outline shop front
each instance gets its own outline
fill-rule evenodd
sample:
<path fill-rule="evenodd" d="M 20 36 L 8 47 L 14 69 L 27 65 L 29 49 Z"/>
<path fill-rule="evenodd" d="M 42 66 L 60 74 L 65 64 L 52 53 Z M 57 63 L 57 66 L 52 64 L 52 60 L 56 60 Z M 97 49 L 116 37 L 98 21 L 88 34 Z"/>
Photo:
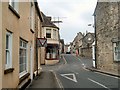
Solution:
<path fill-rule="evenodd" d="M 47 44 L 46 51 L 46 60 L 59 60 L 59 45 L 57 44 Z"/>

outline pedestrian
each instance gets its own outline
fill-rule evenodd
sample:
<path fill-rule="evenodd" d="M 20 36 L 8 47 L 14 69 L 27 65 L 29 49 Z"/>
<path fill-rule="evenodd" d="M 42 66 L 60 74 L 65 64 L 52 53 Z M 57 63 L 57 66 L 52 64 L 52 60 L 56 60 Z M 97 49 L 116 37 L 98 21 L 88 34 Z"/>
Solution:
<path fill-rule="evenodd" d="M 76 50 L 76 56 L 78 56 L 78 50 Z"/>

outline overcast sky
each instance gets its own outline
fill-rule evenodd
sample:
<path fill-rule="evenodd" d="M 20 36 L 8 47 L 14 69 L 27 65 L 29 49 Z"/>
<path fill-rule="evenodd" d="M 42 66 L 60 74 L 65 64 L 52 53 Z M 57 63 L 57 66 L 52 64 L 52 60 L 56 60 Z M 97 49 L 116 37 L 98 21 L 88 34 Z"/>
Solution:
<path fill-rule="evenodd" d="M 92 16 L 94 12 L 96 6 L 97 0 L 38 0 L 39 6 L 41 11 L 47 16 L 55 17 L 56 18 L 52 18 L 55 20 L 59 20 L 56 17 L 60 17 L 60 20 L 64 22 L 60 24 L 59 23 L 60 30 L 60 34 L 61 38 L 65 40 L 65 44 L 66 43 L 72 42 L 74 38 L 77 34 L 79 32 L 85 33 L 87 29 L 88 32 L 94 32 L 94 28 L 87 25 L 90 24 L 94 24 L 94 17 Z"/>

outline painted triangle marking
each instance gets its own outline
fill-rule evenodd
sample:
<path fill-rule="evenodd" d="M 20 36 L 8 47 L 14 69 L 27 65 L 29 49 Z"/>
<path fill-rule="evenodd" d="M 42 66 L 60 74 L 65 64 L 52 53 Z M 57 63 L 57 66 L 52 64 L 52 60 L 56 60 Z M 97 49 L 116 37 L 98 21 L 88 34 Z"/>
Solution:
<path fill-rule="evenodd" d="M 77 82 L 77 80 L 75 74 L 71 73 L 69 74 L 59 74 L 65 78 L 75 82 Z M 70 76 L 74 77 L 72 78 L 68 77 Z"/>

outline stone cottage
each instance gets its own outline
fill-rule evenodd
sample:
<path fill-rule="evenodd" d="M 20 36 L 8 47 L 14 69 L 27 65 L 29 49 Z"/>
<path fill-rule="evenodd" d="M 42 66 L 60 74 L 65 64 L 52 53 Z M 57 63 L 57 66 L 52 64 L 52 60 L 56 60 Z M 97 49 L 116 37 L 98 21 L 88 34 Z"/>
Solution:
<path fill-rule="evenodd" d="M 96 39 L 95 44 L 96 49 L 95 50 L 96 56 L 95 54 L 96 67 L 101 70 L 116 74 L 119 74 L 120 64 L 120 33 L 119 35 L 120 31 L 120 22 L 119 24 L 120 18 L 119 19 L 120 11 L 120 2 L 100 2 L 100 0 L 98 0 L 98 1 L 95 11 L 94 15 L 95 19 L 95 35 Z"/>

